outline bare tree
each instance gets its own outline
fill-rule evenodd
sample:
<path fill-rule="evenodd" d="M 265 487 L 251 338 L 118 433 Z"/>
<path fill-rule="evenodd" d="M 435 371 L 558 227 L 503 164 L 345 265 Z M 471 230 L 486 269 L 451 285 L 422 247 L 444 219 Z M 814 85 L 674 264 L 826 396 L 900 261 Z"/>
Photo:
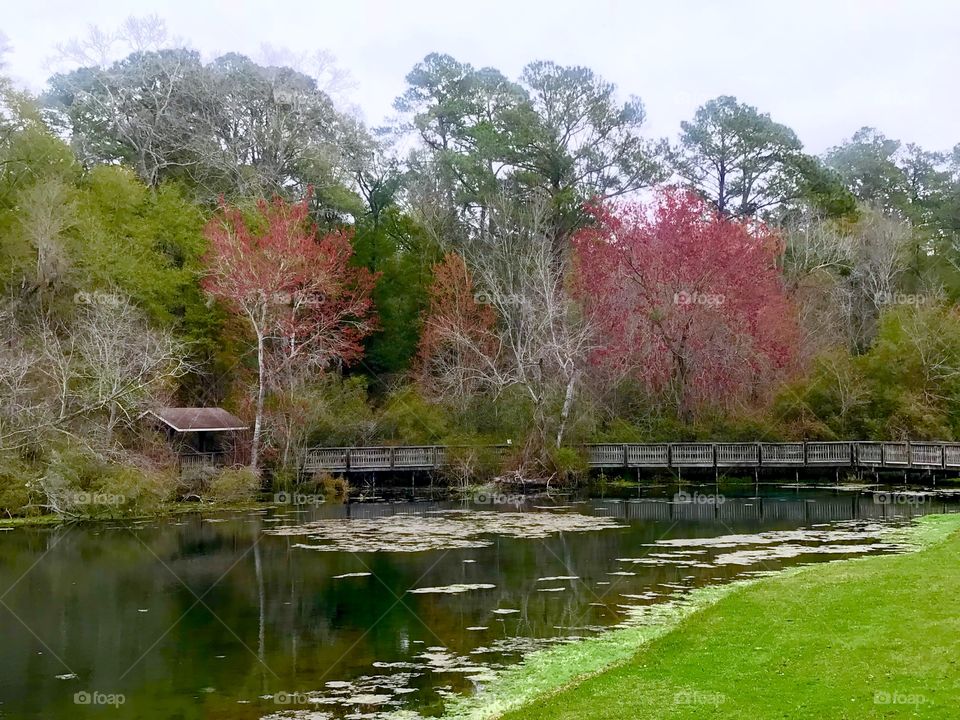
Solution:
<path fill-rule="evenodd" d="M 44 400 L 37 396 L 31 383 L 31 371 L 38 366 L 39 356 L 26 347 L 23 329 L 18 321 L 12 305 L 7 304 L 0 307 L 0 448 L 4 447 L 6 439 L 19 436 L 24 428 L 36 424 L 36 419 L 42 412 Z"/>
<path fill-rule="evenodd" d="M 808 213 L 795 219 L 784 231 L 783 271 L 791 296 L 797 306 L 799 326 L 801 331 L 800 352 L 807 359 L 821 355 L 829 349 L 848 345 L 846 317 L 850 314 L 843 294 L 842 279 L 851 273 L 854 263 L 851 236 L 835 223 Z"/>
<path fill-rule="evenodd" d="M 69 261 L 63 245 L 63 233 L 74 223 L 75 207 L 66 184 L 58 178 L 51 178 L 26 187 L 18 196 L 19 219 L 23 234 L 35 253 L 34 276 L 31 290 L 37 290 L 42 294 L 44 290 L 61 282 L 67 270 Z M 24 284 L 28 281 L 25 275 Z"/>
<path fill-rule="evenodd" d="M 871 343 L 875 335 L 880 314 L 884 309 L 900 300 L 900 281 L 905 267 L 904 258 L 913 233 L 910 224 L 869 207 L 862 209 L 859 221 L 851 227 L 842 227 L 833 222 L 812 218 L 803 218 L 787 230 L 783 268 L 800 307 L 801 320 L 807 339 L 813 346 L 822 349 L 834 338 L 843 341 L 852 350 L 863 350 Z"/>
<path fill-rule="evenodd" d="M 172 40 L 169 36 L 165 21 L 155 15 L 139 17 L 130 16 L 122 22 L 120 26 L 112 30 L 105 30 L 95 25 L 89 27 L 85 36 L 72 38 L 56 46 L 56 54 L 48 60 L 48 65 L 57 69 L 63 69 L 67 67 L 90 66 L 103 68 L 129 53 L 155 51 L 169 45 Z"/>
<path fill-rule="evenodd" d="M 584 363 L 592 345 L 591 327 L 567 292 L 564 271 L 555 261 L 551 240 L 550 216 L 545 198 L 520 206 L 502 197 L 494 206 L 494 233 L 486 233 L 465 246 L 464 254 L 476 282 L 478 300 L 492 307 L 496 317 L 495 342 L 479 344 L 476 338 L 449 328 L 448 341 L 481 360 L 465 370 L 468 380 L 499 394 L 511 387 L 522 388 L 532 404 L 535 429 L 531 451 L 539 452 L 562 443 L 573 408 Z M 554 399 L 560 399 L 558 413 L 551 418 L 551 406 Z"/>
<path fill-rule="evenodd" d="M 299 53 L 284 47 L 275 46 L 269 43 L 262 43 L 260 49 L 259 58 L 265 65 L 278 67 L 282 66 L 291 68 L 315 79 L 320 90 L 324 92 L 342 108 L 352 110 L 349 106 L 349 94 L 358 86 L 348 69 L 338 66 L 336 58 L 330 51 L 322 50 Z"/>
<path fill-rule="evenodd" d="M 14 408 L 6 422 L 0 421 L 0 447 L 15 448 L 38 442 L 52 434 L 64 434 L 76 438 L 82 435 L 87 443 L 109 450 L 115 443 L 117 429 L 130 427 L 143 411 L 161 402 L 170 389 L 172 382 L 191 371 L 186 346 L 168 333 L 149 327 L 140 311 L 123 296 L 96 292 L 91 303 L 80 306 L 75 320 L 69 325 L 42 316 L 29 327 L 17 326 L 16 334 L 3 342 L 5 370 L 0 378 L 4 406 Z"/>
<path fill-rule="evenodd" d="M 122 296 L 114 295 L 111 302 L 99 302 L 83 307 L 71 333 L 72 350 L 77 360 L 77 378 L 82 406 L 98 410 L 105 443 L 112 444 L 117 427 L 128 427 L 145 410 L 154 405 L 170 388 L 168 383 L 191 372 L 185 345 L 170 334 L 147 326 L 140 311 Z"/>

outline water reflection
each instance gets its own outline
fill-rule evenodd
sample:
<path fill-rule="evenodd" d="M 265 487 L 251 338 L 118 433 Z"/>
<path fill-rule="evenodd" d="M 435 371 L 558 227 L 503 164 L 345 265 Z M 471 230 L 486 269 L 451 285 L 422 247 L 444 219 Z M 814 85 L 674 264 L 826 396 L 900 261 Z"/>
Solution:
<path fill-rule="evenodd" d="M 908 503 L 882 502 L 858 493 L 767 489 L 762 497 L 724 497 L 725 502 L 670 502 L 671 497 L 535 500 L 518 509 L 430 502 L 294 508 L 172 521 L 17 530 L 0 533 L 0 628 L 0 718 L 95 717 L 104 713 L 96 698 L 124 698 L 111 716 L 126 718 L 231 718 L 340 717 L 354 713 L 376 714 L 404 708 L 428 715 L 440 712 L 444 698 L 489 682 L 493 671 L 544 645 L 591 635 L 635 618 L 640 608 L 681 596 L 690 588 L 801 563 L 895 549 L 877 537 L 885 527 L 913 515 L 956 509 L 944 499 Z M 390 529 L 400 524 L 415 534 L 420 547 L 390 547 Z M 353 541 L 350 551 L 310 548 L 345 539 Z"/>

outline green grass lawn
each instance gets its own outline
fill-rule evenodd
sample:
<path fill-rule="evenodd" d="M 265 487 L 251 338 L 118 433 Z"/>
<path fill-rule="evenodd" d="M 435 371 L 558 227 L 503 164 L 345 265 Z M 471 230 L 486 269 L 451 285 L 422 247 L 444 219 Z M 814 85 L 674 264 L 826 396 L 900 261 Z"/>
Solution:
<path fill-rule="evenodd" d="M 729 718 L 759 720 L 770 718 L 960 718 L 960 517 L 925 518 L 916 534 L 929 543 L 916 552 L 895 556 L 881 556 L 814 566 L 772 578 L 732 591 L 643 645 L 624 662 L 502 716 L 519 720 L 557 719 Z M 537 673 L 536 660 L 519 674 L 531 678 Z"/>

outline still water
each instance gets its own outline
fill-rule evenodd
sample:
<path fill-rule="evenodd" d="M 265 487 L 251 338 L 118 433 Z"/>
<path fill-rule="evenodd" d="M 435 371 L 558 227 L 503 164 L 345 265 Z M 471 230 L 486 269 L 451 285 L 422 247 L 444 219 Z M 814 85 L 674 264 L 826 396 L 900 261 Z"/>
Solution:
<path fill-rule="evenodd" d="M 750 497 L 711 497 L 709 492 L 639 498 L 528 498 L 505 504 L 411 501 L 279 508 L 245 513 L 185 516 L 169 520 L 0 531 L 0 718 L 90 718 L 209 719 L 385 717 L 401 709 L 427 716 L 442 712 L 445 698 L 484 686 L 497 669 L 516 662 L 532 650 L 593 635 L 642 617 L 644 606 L 680 599 L 689 589 L 795 565 L 898 549 L 879 533 L 915 515 L 958 509 L 940 497 L 903 499 L 827 489 L 774 488 Z"/>

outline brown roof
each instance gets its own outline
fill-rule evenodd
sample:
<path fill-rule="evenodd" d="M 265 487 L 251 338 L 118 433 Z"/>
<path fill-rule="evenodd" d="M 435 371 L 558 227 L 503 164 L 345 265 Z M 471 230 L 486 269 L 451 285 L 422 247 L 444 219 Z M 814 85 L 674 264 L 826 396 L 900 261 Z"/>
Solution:
<path fill-rule="evenodd" d="M 177 432 L 245 430 L 249 427 L 240 419 L 223 409 L 214 407 L 182 408 L 166 407 L 149 412 Z"/>

